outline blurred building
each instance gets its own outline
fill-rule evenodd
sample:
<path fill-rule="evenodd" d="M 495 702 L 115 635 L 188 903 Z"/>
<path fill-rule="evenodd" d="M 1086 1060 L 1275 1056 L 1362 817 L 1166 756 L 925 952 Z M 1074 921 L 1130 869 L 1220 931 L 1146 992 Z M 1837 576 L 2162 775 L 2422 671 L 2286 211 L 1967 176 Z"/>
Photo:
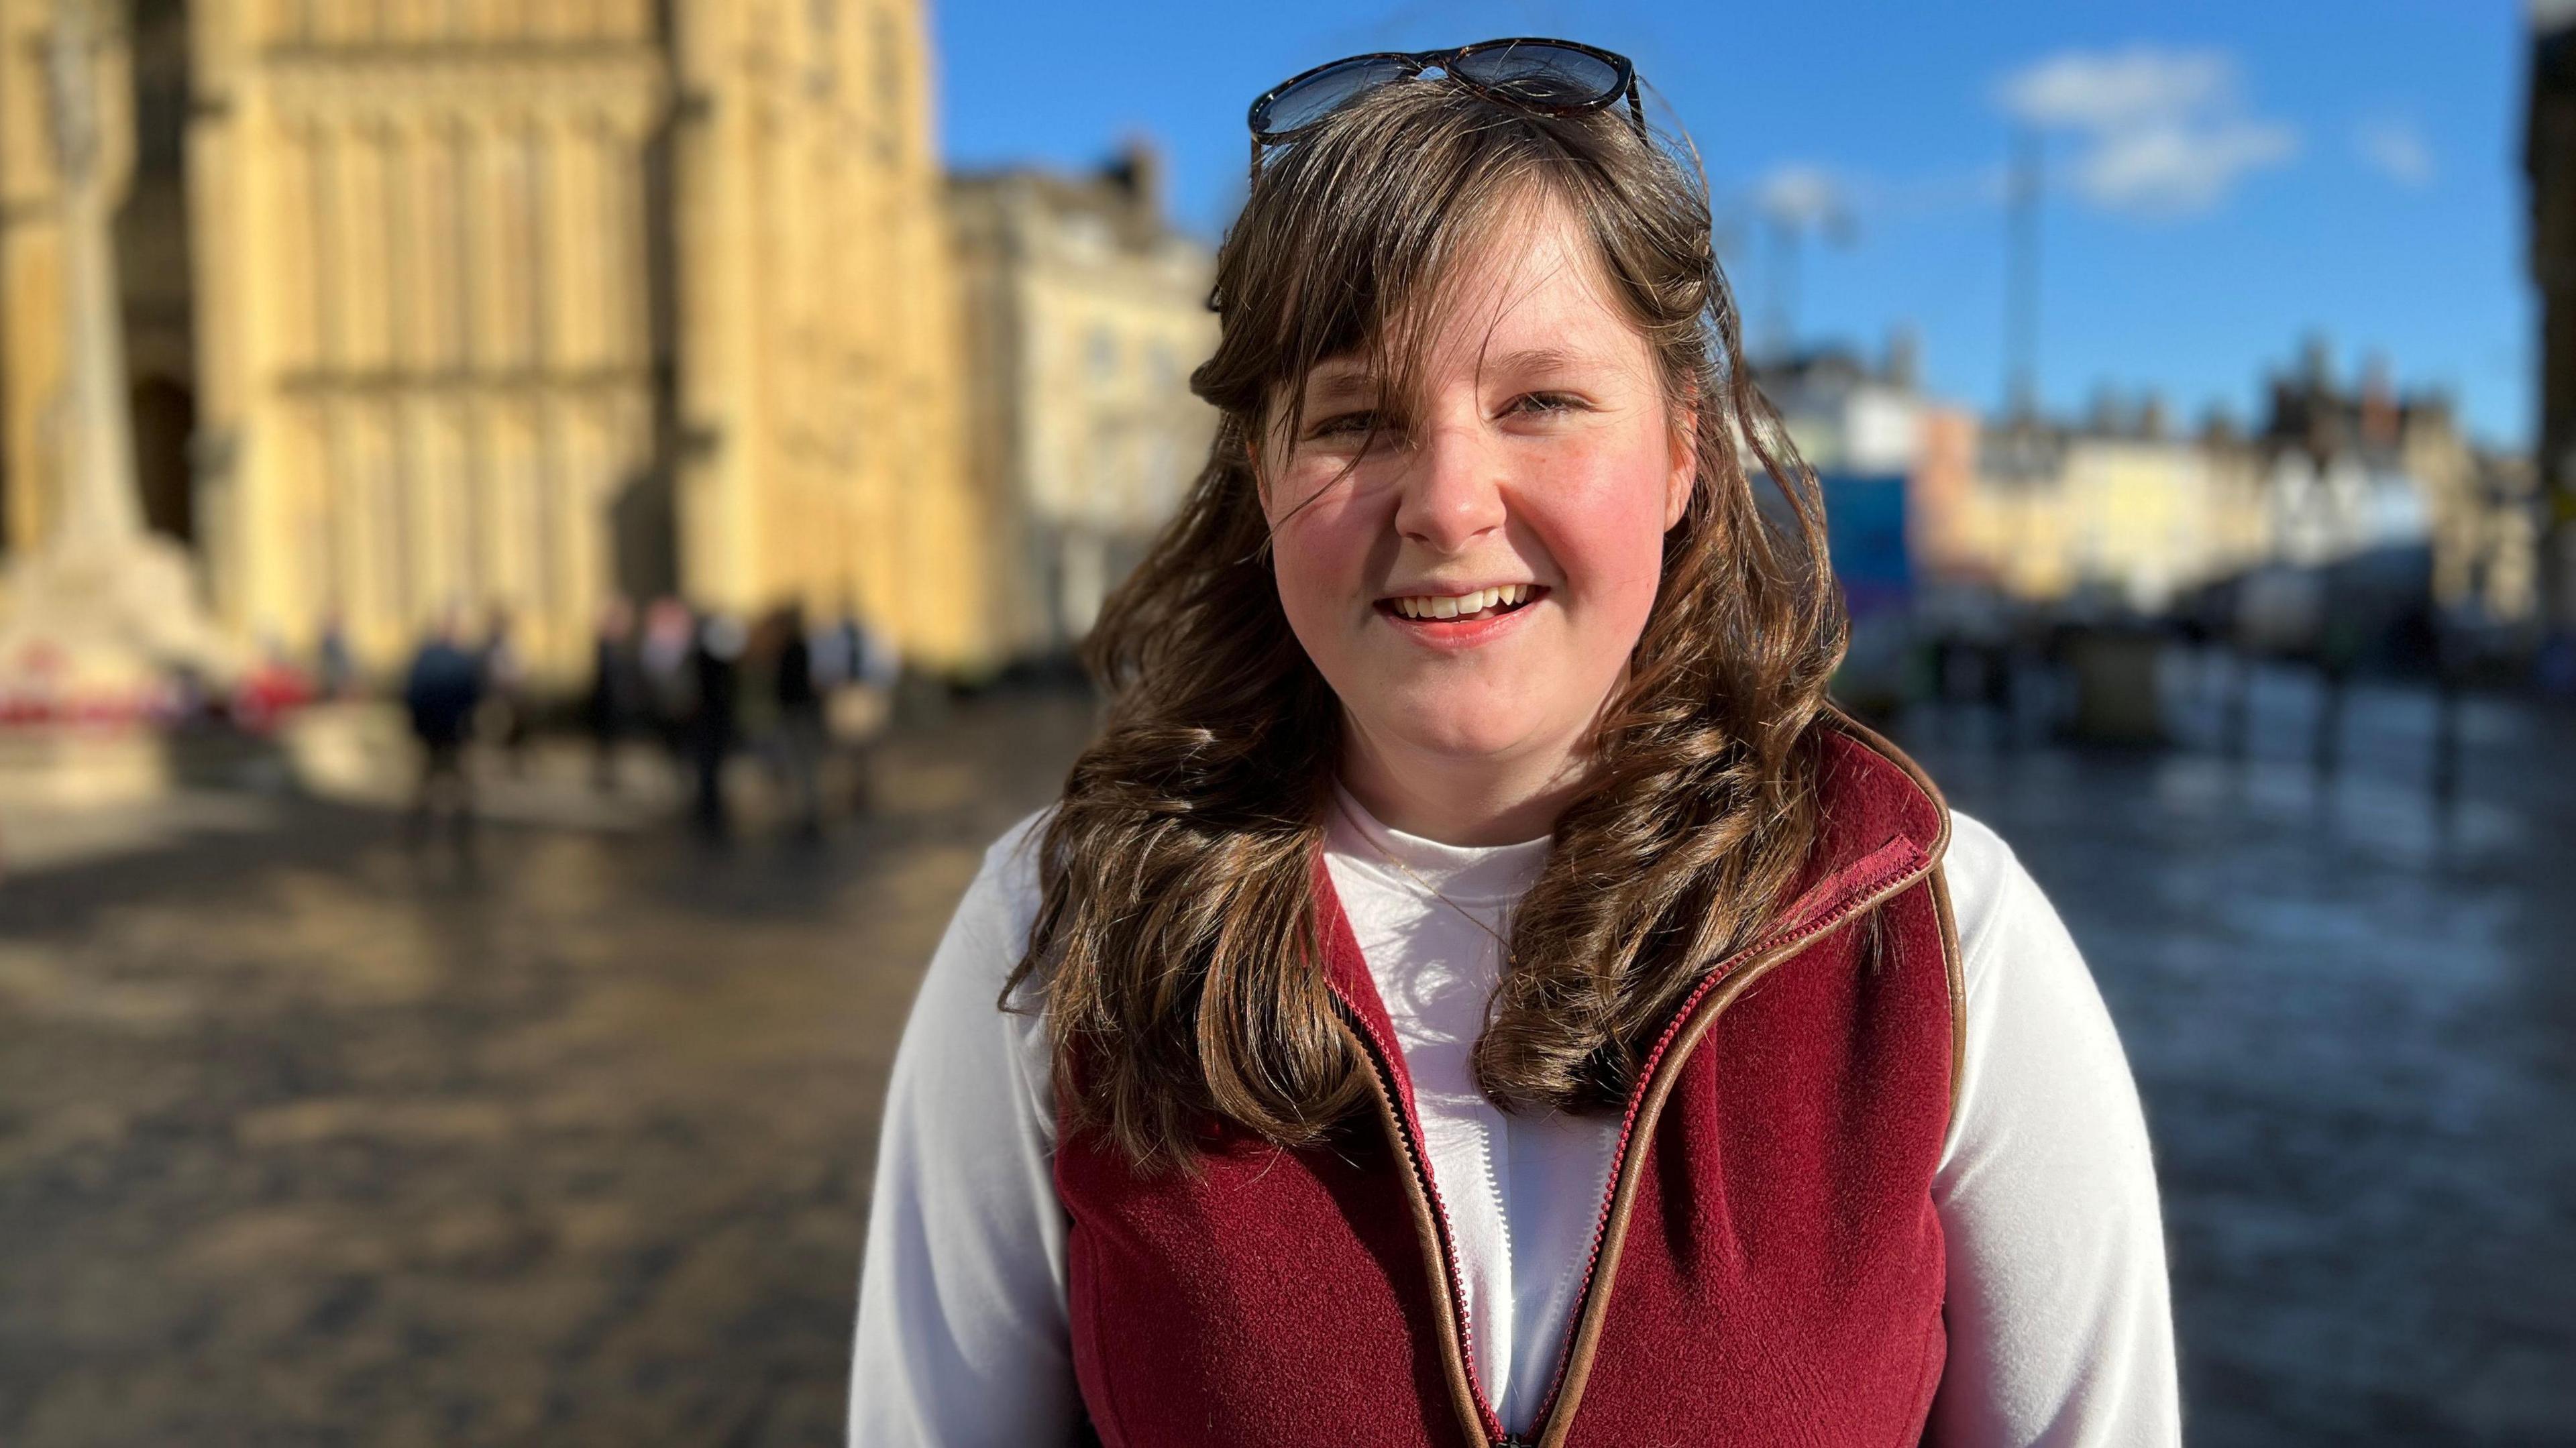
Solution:
<path fill-rule="evenodd" d="M 1951 569 L 2020 599 L 2051 602 L 2082 594 L 2119 608 L 2149 613 L 2165 610 L 2180 591 L 2260 559 L 2269 536 L 2255 457 L 2223 434 L 2173 435 L 2152 404 L 2124 417 L 2100 410 L 2077 425 L 2058 425 L 2032 419 L 1994 425 L 1979 438 L 1976 474 L 1952 525 Z"/>
<path fill-rule="evenodd" d="M 2029 418 L 1989 426 L 1977 436 L 1972 481 L 1950 504 L 1939 537 L 1936 571 L 2038 602 L 2085 594 L 2125 608 L 2156 613 L 2199 586 L 2270 566 L 2314 570 L 2393 551 L 2422 554 L 2433 602 L 2500 621 L 2528 620 L 2535 606 L 2533 527 L 2526 470 L 2476 451 L 2460 431 L 2450 400 L 2435 391 L 2400 396 L 2377 361 L 2349 388 L 2332 378 L 2324 346 L 2311 342 L 2297 365 L 2272 377 L 2263 419 L 2250 433 L 2217 416 L 2189 435 L 2178 434 L 2153 398 L 2131 409 L 2106 396 L 2076 423 Z"/>
<path fill-rule="evenodd" d="M 704 605 L 745 610 L 792 596 L 831 614 L 854 606 L 918 659 L 972 667 L 997 646 L 957 599 L 981 593 L 985 556 L 959 445 L 962 390 L 919 0 L 393 0 L 138 0 L 102 63 L 129 104 L 110 129 L 136 158 L 118 237 L 142 490 L 154 525 L 193 543 L 222 619 L 239 635 L 302 653 L 335 618 L 364 663 L 387 663 L 441 610 L 508 611 L 531 664 L 561 674 L 586 666 L 589 623 L 605 596 L 676 591 Z M 0 0 L 0 512 L 16 550 L 49 527 L 48 417 L 57 384 L 42 53 L 58 0 Z"/>
<path fill-rule="evenodd" d="M 1936 404 L 1927 406 L 1922 414 L 1919 448 L 1911 476 L 1909 546 L 1927 573 L 1938 578 L 1958 578 L 1982 571 L 1983 554 L 1967 531 L 1978 481 L 1979 420 L 1966 408 Z"/>
<path fill-rule="evenodd" d="M 2260 550 L 2261 510 L 2254 504 L 2251 461 L 2170 433 L 2157 404 L 2126 413 L 2105 400 L 2081 423 L 2057 424 L 2030 418 L 1985 429 L 1969 413 L 1927 399 L 1917 387 L 1913 342 L 1900 332 L 1875 366 L 1848 350 L 1827 349 L 1764 367 L 1759 381 L 1824 488 L 1838 571 L 1858 613 L 1876 596 L 1902 599 L 1917 584 L 1967 584 L 2034 601 L 2053 601 L 2086 590 L 2142 612 L 2161 609 L 2179 588 Z"/>
<path fill-rule="evenodd" d="M 2290 564 L 2312 565 L 2388 548 L 2426 548 L 2434 602 L 2499 622 L 2527 622 L 2536 615 L 2537 537 L 2526 470 L 2480 454 L 2462 433 L 2451 399 L 2436 390 L 2402 395 L 2392 386 L 2385 363 L 2373 358 L 2350 389 L 2334 383 L 2323 344 L 2311 341 L 2298 367 L 2271 379 L 2269 414 L 2256 440 L 2269 467 L 2277 556 Z"/>
<path fill-rule="evenodd" d="M 1890 337 L 1883 359 L 1875 366 L 1855 351 L 1834 346 L 1757 363 L 1756 379 L 1809 466 L 1821 474 L 1903 474 L 1919 457 L 1925 402 L 1918 387 L 1916 347 L 1911 334 L 1901 331 Z"/>
<path fill-rule="evenodd" d="M 991 632 L 1015 655 L 1060 653 L 1088 630 L 1109 587 L 1125 575 L 1204 466 L 1217 414 L 1188 391 L 1188 376 L 1215 348 L 1218 321 L 1208 306 L 1214 258 L 1206 245 L 1173 229 L 1163 214 L 1157 157 L 1139 144 L 1096 172 L 1075 177 L 1025 168 L 955 177 L 948 185 L 948 203 L 971 376 L 968 469 L 990 518 L 993 589 L 985 596 Z"/>
<path fill-rule="evenodd" d="M 1756 378 L 1805 462 L 1816 474 L 1825 505 L 1828 540 L 1838 581 L 1856 619 L 1900 610 L 1911 604 L 1926 518 L 1937 519 L 1924 497 L 1931 408 L 1917 387 L 1914 339 L 1903 330 L 1891 337 L 1884 358 L 1877 366 L 1848 348 L 1828 347 L 1768 359 L 1756 366 Z"/>
<path fill-rule="evenodd" d="M 1924 396 L 1915 383 L 1911 341 L 1900 333 L 1879 363 L 1832 347 L 1762 365 L 1757 378 L 1825 490 L 1836 565 L 1858 613 L 1874 600 L 1900 602 L 1921 588 L 1966 587 L 2038 604 L 2073 600 L 2137 613 L 2162 613 L 2202 586 L 2270 567 L 2312 571 L 2394 551 L 2420 555 L 2434 602 L 2499 622 L 2528 621 L 2537 605 L 2530 470 L 2477 452 L 2462 433 L 2448 397 L 2429 391 L 2401 396 L 2375 359 L 2349 387 L 2333 377 L 2325 344 L 2311 341 L 2296 365 L 2273 376 L 2262 422 L 2248 433 L 2218 415 L 2186 434 L 2153 395 L 2131 404 L 2105 391 L 2079 419 L 2027 415 L 1988 423 Z"/>

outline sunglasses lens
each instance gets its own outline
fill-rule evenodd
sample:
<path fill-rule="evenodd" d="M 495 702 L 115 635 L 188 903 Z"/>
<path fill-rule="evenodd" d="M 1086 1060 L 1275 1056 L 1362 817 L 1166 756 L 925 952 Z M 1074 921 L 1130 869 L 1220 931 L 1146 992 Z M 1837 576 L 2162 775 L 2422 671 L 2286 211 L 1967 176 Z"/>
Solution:
<path fill-rule="evenodd" d="M 1402 57 L 1356 57 L 1325 68 L 1299 80 L 1258 106 L 1251 118 L 1254 134 L 1265 136 L 1284 134 L 1315 123 L 1362 93 L 1412 75 L 1413 65 Z"/>
<path fill-rule="evenodd" d="M 1541 107 L 1570 107 L 1603 104 L 1615 97 L 1623 87 L 1617 67 L 1601 57 L 1562 46 L 1540 43 L 1522 43 L 1475 51 L 1459 57 L 1450 68 L 1459 77 L 1485 89 L 1529 105 Z"/>

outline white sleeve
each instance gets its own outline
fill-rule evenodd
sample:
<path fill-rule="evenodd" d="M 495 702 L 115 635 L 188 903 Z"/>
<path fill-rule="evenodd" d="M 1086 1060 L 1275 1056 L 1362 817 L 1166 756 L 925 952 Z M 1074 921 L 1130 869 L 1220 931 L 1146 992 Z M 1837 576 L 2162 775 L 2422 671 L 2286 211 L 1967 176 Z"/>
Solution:
<path fill-rule="evenodd" d="M 2109 1014 L 2073 941 L 2049 902 L 2011 850 L 1985 825 L 1955 812 L 1947 871 L 1960 928 L 1967 1011 L 1961 1094 L 1933 1189 L 1947 1250 L 1949 1360 L 1932 1413 L 1929 1440 L 1949 1448 L 2179 1444 L 2179 1405 L 2166 1266 L 2154 1172 L 2139 1098 Z"/>
<path fill-rule="evenodd" d="M 1051 1176 L 1054 1131 L 1043 1026 L 1036 1016 L 997 1010 L 997 994 L 1024 946 L 1037 904 L 1034 816 L 992 846 L 933 957 L 899 1046 L 886 1099 L 859 1293 L 849 1426 L 853 1448 L 1069 1443 L 1080 1410 L 1071 1363 L 1065 1287 L 1065 1224 Z"/>

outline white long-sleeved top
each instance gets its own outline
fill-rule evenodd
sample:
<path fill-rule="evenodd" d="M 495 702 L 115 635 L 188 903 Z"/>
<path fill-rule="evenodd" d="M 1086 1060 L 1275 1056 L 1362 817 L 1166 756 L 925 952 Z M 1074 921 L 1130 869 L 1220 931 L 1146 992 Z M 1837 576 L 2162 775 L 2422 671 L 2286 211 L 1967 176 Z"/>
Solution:
<path fill-rule="evenodd" d="M 2153 1170 L 2137 1094 L 2108 1014 L 2081 957 L 2050 904 L 2001 838 L 1955 810 L 1946 866 L 1960 933 L 1968 1018 L 1959 1097 L 1933 1187 L 1947 1250 L 1949 1360 L 1933 1410 L 1933 1439 L 1948 1445 L 2166 1445 L 2179 1443 L 2179 1412 L 2164 1255 Z M 1039 903 L 1035 838 L 1042 812 L 993 845 L 933 958 L 899 1049 L 887 1097 L 860 1290 L 850 1422 L 853 1448 L 1065 1443 L 1080 1411 L 1069 1352 L 1064 1216 L 1050 1180 L 1055 1127 L 1043 1020 L 996 1009 L 997 991 L 1022 952 Z M 1511 1430 L 1529 1430 L 1570 1320 L 1615 1138 L 1615 1119 L 1501 1113 L 1474 1086 L 1467 1062 L 1501 964 L 1495 930 L 1544 863 L 1548 841 L 1463 849 L 1392 831 L 1345 794 L 1327 839 L 1327 867 L 1394 1027 L 1412 1081 L 1430 1167 L 1448 1214 L 1481 1385 Z"/>

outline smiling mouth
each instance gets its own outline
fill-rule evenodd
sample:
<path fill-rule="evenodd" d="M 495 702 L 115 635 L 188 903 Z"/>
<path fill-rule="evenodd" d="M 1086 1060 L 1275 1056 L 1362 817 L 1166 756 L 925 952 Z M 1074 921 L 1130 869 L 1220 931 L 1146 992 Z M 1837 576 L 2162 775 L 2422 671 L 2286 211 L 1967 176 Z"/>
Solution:
<path fill-rule="evenodd" d="M 1517 584 L 1485 589 L 1461 595 L 1413 595 L 1378 600 L 1377 610 L 1401 622 L 1417 624 L 1484 621 L 1524 609 L 1544 597 L 1548 590 L 1535 584 Z"/>

